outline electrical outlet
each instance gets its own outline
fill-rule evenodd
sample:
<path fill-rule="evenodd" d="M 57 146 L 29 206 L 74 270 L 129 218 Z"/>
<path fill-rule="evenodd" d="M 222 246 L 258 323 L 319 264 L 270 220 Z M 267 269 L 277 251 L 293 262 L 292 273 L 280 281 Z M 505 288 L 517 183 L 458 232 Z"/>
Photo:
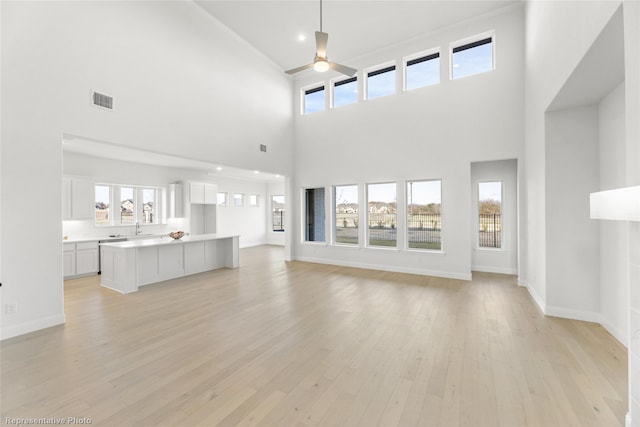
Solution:
<path fill-rule="evenodd" d="M 6 304 L 6 313 L 9 314 L 13 314 L 17 313 L 18 309 L 18 307 L 17 303 L 8 303 L 10 304 Z"/>

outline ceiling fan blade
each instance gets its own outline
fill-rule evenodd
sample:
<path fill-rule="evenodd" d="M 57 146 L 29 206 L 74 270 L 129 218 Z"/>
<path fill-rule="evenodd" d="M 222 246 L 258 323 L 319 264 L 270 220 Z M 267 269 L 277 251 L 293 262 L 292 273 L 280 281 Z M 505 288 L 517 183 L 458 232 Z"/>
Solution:
<path fill-rule="evenodd" d="M 328 34 L 323 32 L 317 31 L 315 32 L 316 42 L 316 55 L 319 57 L 326 58 L 326 54 L 328 39 Z"/>
<path fill-rule="evenodd" d="M 309 64 L 299 67 L 285 71 L 286 74 L 294 74 L 307 69 L 312 68 L 314 64 L 312 63 L 313 64 Z"/>
<path fill-rule="evenodd" d="M 339 72 L 350 77 L 353 77 L 357 72 L 357 70 L 343 65 L 331 62 L 329 62 L 329 68 L 331 69 Z"/>

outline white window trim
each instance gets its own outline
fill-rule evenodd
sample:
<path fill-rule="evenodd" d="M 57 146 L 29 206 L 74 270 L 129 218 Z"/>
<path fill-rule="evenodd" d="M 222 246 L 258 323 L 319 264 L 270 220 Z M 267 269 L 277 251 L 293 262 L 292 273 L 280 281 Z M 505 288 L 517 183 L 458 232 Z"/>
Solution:
<path fill-rule="evenodd" d="M 325 86 L 324 87 L 325 98 L 324 96 L 325 103 L 324 110 L 321 111 L 327 111 L 327 85 L 325 81 L 320 81 L 322 82 L 317 82 L 300 88 L 300 115 L 304 115 L 303 116 L 312 114 L 314 113 L 305 113 L 306 102 L 305 98 L 306 94 L 305 92 L 309 90 L 315 89 L 321 86 Z M 315 112 L 319 113 L 320 111 Z"/>
<path fill-rule="evenodd" d="M 480 73 L 454 79 L 457 80 L 462 78 L 470 77 L 496 70 L 496 34 L 495 30 L 491 30 L 481 33 L 462 39 L 449 43 L 449 80 L 454 80 L 453 75 L 453 49 L 457 48 L 457 47 L 487 38 L 491 38 L 492 52 L 492 69 L 485 72 Z"/>
<path fill-rule="evenodd" d="M 402 86 L 403 91 L 408 91 L 407 86 L 407 72 L 408 68 L 407 63 L 415 59 L 435 54 L 439 54 L 440 64 L 441 66 L 442 62 L 442 53 L 440 47 L 436 47 L 424 51 L 403 57 L 403 61 L 402 62 L 403 66 L 402 79 L 403 79 Z M 439 71 L 439 77 L 441 77 L 441 68 Z M 441 82 L 441 78 L 439 78 L 438 84 L 442 83 Z M 433 86 L 432 84 L 427 86 Z M 426 85 L 422 87 L 427 87 Z"/>
<path fill-rule="evenodd" d="M 367 249 L 394 251 L 399 252 L 401 249 L 398 244 L 398 218 L 401 213 L 400 208 L 397 201 L 398 197 L 398 181 L 381 181 L 379 182 L 368 182 L 364 184 L 365 190 L 365 197 L 364 201 L 365 209 L 365 240 L 364 244 Z M 369 200 L 369 185 L 378 185 L 380 184 L 395 184 L 396 186 L 396 246 L 379 246 L 370 244 L 369 233 L 369 228 L 370 214 L 368 206 Z"/>
<path fill-rule="evenodd" d="M 332 194 L 331 192 L 332 199 L 330 208 L 332 213 L 331 224 L 331 244 L 335 246 L 345 247 L 352 248 L 361 248 L 360 227 L 361 196 L 360 186 L 357 184 L 339 184 L 331 186 Z M 355 244 L 344 243 L 336 242 L 336 226 L 337 228 L 336 211 L 337 207 L 336 202 L 336 197 L 335 192 L 337 187 L 349 187 L 354 185 L 358 191 L 358 242 Z"/>
<path fill-rule="evenodd" d="M 388 95 L 375 98 L 373 99 L 383 98 L 392 95 L 397 94 L 397 86 L 398 66 L 395 60 L 391 60 L 381 64 L 363 69 L 363 78 L 362 76 L 363 84 L 363 90 L 362 99 L 365 101 L 371 100 L 368 97 L 368 82 L 369 78 L 368 74 L 388 67 L 395 66 L 396 78 L 396 83 L 394 87 L 395 88 L 393 93 Z"/>
<path fill-rule="evenodd" d="M 136 224 L 121 224 L 121 210 L 115 208 L 120 206 L 120 188 L 133 188 L 134 216 L 135 221 L 143 226 L 166 224 L 166 217 L 164 208 L 166 201 L 166 193 L 164 188 L 155 186 L 122 184 L 115 184 L 100 182 L 96 182 L 93 187 L 95 192 L 95 186 L 104 186 L 109 187 L 110 193 L 109 224 L 96 224 L 95 219 L 95 212 L 93 218 L 93 225 L 98 228 L 109 227 L 132 227 Z M 138 207 L 138 203 L 142 204 L 143 198 L 143 189 L 151 189 L 155 190 L 155 215 L 156 221 L 152 223 L 143 223 L 143 211 L 141 207 Z"/>
<path fill-rule="evenodd" d="M 260 204 L 259 203 L 260 198 L 259 195 L 254 193 L 255 194 L 249 194 L 249 199 L 248 197 L 249 203 L 249 207 L 254 208 L 258 208 Z M 252 197 L 255 197 L 256 202 L 254 206 L 251 201 Z"/>
<path fill-rule="evenodd" d="M 334 78 L 335 79 L 330 80 L 329 85 L 330 89 L 329 94 L 329 105 L 330 109 L 340 108 L 345 106 L 354 104 L 358 104 L 360 97 L 359 89 L 360 89 L 359 85 L 360 79 L 357 74 L 351 77 L 347 77 L 343 76 Z M 335 84 L 343 81 L 351 79 L 355 77 L 356 86 L 358 91 L 355 102 L 338 107 L 335 107 L 335 93 L 334 95 L 335 88 Z"/>
<path fill-rule="evenodd" d="M 300 230 L 301 244 L 308 245 L 325 246 L 329 246 L 329 239 L 327 239 L 327 235 L 331 236 L 327 232 L 327 203 L 331 203 L 327 199 L 326 195 L 327 193 L 327 188 L 321 184 L 317 186 L 305 186 L 300 189 L 300 219 L 301 217 L 300 226 Z M 318 189 L 323 188 L 325 192 L 325 241 L 310 241 L 306 240 L 306 191 L 310 189 Z M 328 227 L 331 227 L 330 223 Z"/>
<path fill-rule="evenodd" d="M 504 214 L 505 216 L 504 208 L 505 204 L 504 199 L 505 193 L 504 180 L 500 179 L 489 179 L 487 180 L 483 180 L 477 181 L 477 185 L 476 192 L 477 190 L 475 212 L 475 244 L 476 250 L 491 252 L 502 252 L 506 251 L 504 243 L 505 243 L 504 234 Z M 500 237 L 501 247 L 497 248 L 491 247 L 484 247 L 480 246 L 479 237 L 479 204 L 480 200 L 479 195 L 479 188 L 481 183 L 493 183 L 496 182 L 500 182 L 501 186 L 501 224 Z"/>
<path fill-rule="evenodd" d="M 223 203 L 216 202 L 217 206 L 224 207 L 228 207 L 229 205 L 229 193 L 227 192 L 218 192 L 218 194 L 223 194 L 225 195 L 225 199 Z"/>
<path fill-rule="evenodd" d="M 444 211 L 443 182 L 443 178 L 432 178 L 428 179 L 410 179 L 405 181 L 404 185 L 405 197 L 404 196 L 405 201 L 404 205 L 405 217 L 408 217 L 408 207 L 409 203 L 408 190 L 408 184 L 414 182 L 425 182 L 440 181 L 440 195 L 441 201 L 440 214 L 441 232 L 440 230 L 441 247 L 439 250 L 433 249 L 410 248 L 408 234 L 409 234 L 408 223 L 405 223 L 404 232 L 406 237 L 405 239 L 404 250 L 408 252 L 441 254 L 445 252 L 444 250 L 445 244 L 444 234 L 445 226 L 444 228 L 445 218 Z"/>
<path fill-rule="evenodd" d="M 240 208 L 245 207 L 246 202 L 244 193 L 233 193 L 233 207 L 237 207 Z M 239 206 L 236 202 L 236 196 L 239 196 L 237 195 L 241 196 L 241 203 Z"/>

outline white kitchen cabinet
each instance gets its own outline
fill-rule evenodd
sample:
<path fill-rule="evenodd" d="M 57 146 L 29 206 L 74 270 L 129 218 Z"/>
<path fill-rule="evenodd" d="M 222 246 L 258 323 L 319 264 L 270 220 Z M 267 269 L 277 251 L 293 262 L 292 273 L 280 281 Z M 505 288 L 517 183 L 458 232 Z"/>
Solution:
<path fill-rule="evenodd" d="M 181 218 L 184 216 L 183 197 L 183 185 L 178 183 L 169 184 L 168 216 L 168 218 Z"/>
<path fill-rule="evenodd" d="M 62 214 L 63 220 L 74 220 L 91 219 L 93 211 L 92 208 L 93 190 L 93 186 L 91 181 L 87 179 L 75 177 L 62 177 L 62 203 L 63 207 Z"/>
<path fill-rule="evenodd" d="M 99 270 L 99 253 L 97 240 L 92 242 L 70 243 L 63 244 L 63 274 L 65 278 L 87 275 L 97 274 Z"/>
<path fill-rule="evenodd" d="M 98 274 L 99 268 L 99 259 L 98 242 L 92 242 L 76 243 L 76 275 Z"/>
<path fill-rule="evenodd" d="M 217 184 L 198 182 L 189 182 L 189 192 L 190 200 L 189 198 L 191 204 L 208 204 L 217 205 Z"/>
<path fill-rule="evenodd" d="M 76 265 L 75 244 L 71 243 L 63 244 L 63 275 L 65 278 L 70 277 L 75 275 Z"/>

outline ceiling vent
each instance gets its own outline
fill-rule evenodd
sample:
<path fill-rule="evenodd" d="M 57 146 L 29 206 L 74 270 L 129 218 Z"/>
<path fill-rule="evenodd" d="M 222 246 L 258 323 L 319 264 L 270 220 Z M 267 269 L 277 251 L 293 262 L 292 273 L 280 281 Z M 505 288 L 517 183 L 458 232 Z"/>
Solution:
<path fill-rule="evenodd" d="M 94 91 L 92 91 L 92 105 L 109 110 L 113 110 L 113 97 Z"/>

